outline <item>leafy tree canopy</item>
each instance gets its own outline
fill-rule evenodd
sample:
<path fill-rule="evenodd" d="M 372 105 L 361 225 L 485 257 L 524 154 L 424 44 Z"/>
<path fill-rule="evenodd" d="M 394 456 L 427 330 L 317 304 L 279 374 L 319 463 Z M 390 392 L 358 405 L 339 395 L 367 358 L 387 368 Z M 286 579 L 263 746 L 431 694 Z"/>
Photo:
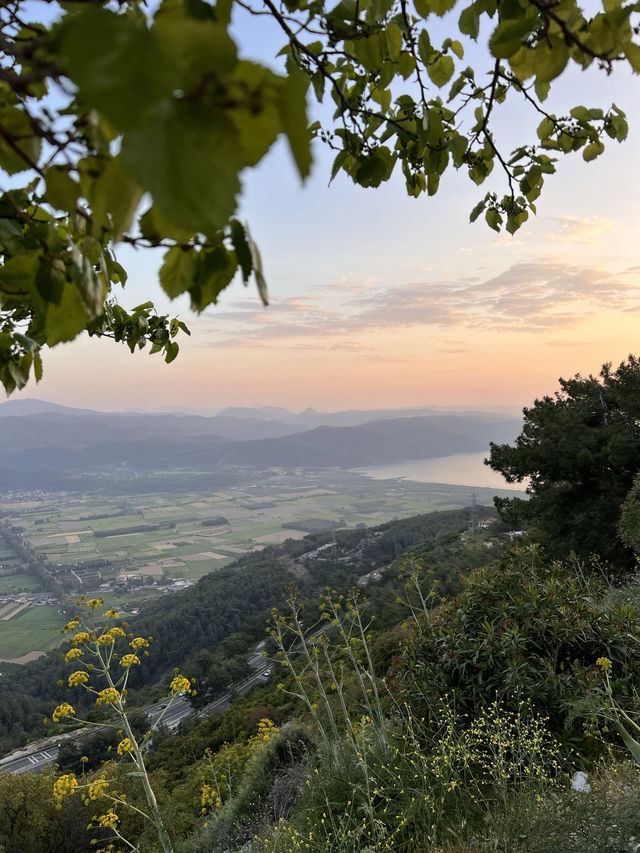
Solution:
<path fill-rule="evenodd" d="M 127 313 L 113 298 L 112 287 L 127 278 L 113 251 L 118 242 L 166 249 L 159 282 L 169 298 L 188 292 L 195 310 L 203 310 L 239 273 L 246 283 L 253 274 L 263 300 L 267 299 L 260 255 L 248 231 L 235 217 L 243 169 L 258 164 L 280 133 L 287 137 L 295 165 L 304 179 L 311 166 L 311 139 L 314 134 L 337 151 L 331 176 L 343 171 L 362 187 L 377 187 L 397 168 L 403 173 L 409 195 L 434 194 L 447 167 L 464 170 L 475 184 L 483 184 L 497 166 L 505 187 L 485 193 L 471 213 L 472 221 L 483 214 L 490 228 L 514 232 L 527 218 L 559 155 L 579 150 L 586 162 L 602 154 L 607 139 L 624 140 L 628 123 L 618 105 L 605 110 L 578 105 L 562 116 L 544 108 L 552 83 L 571 62 L 582 68 L 595 64 L 608 73 L 618 62 L 640 71 L 636 3 L 604 0 L 601 11 L 588 12 L 575 0 L 346 0 L 336 4 L 322 0 L 215 0 L 162 0 L 147 7 L 142 0 L 84 0 L 45 4 L 9 0 L 0 7 L 0 164 L 4 184 L 0 191 L 0 380 L 9 392 L 42 375 L 41 348 L 72 339 L 82 332 L 123 341 L 133 350 L 149 344 L 169 362 L 178 355 L 177 333 L 189 331 L 181 321 L 157 315 L 149 302 Z M 282 34 L 283 73 L 243 58 L 229 30 L 232 14 L 238 10 L 275 21 Z M 509 153 L 500 149 L 491 127 L 499 105 L 520 99 L 538 115 L 537 135 Z M 308 94 L 333 103 L 333 121 L 309 126 L 305 113 Z M 471 38 L 488 49 L 487 68 L 467 64 L 464 44 Z M 38 21 L 33 14 L 44 7 L 48 14 Z"/>
<path fill-rule="evenodd" d="M 534 527 L 534 533 L 553 554 L 566 554 L 572 550 L 584 557 L 597 553 L 617 567 L 632 563 L 632 554 L 617 538 L 622 506 L 640 467 L 640 359 L 631 355 L 614 371 L 609 363 L 604 365 L 598 377 L 577 375 L 569 380 L 560 379 L 560 391 L 536 401 L 532 407 L 524 409 L 524 428 L 514 445 L 492 443 L 488 464 L 511 483 L 527 481 L 528 501 L 515 498 L 496 498 L 496 504 L 503 515 L 512 522 L 525 521 Z M 628 510 L 628 521 L 631 528 L 633 507 Z M 633 537 L 630 533 L 625 542 L 631 546 Z"/>

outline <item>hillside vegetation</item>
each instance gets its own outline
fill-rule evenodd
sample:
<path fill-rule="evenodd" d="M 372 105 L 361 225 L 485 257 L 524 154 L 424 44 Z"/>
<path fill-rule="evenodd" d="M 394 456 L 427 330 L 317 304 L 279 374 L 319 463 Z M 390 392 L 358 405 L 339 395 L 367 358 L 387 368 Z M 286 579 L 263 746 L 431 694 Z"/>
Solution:
<path fill-rule="evenodd" d="M 0 777 L 0 843 L 8 853 L 136 849 L 143 853 L 383 853 L 470 853 L 477 850 L 513 853 L 596 853 L 636 851 L 640 832 L 640 698 L 640 597 L 634 549 L 639 540 L 639 480 L 628 469 L 640 450 L 635 407 L 640 396 L 640 363 L 632 357 L 614 372 L 606 365 L 599 379 L 577 377 L 525 414 L 525 429 L 513 447 L 495 447 L 492 462 L 507 465 L 515 481 L 529 476 L 528 536 L 500 522 L 480 528 L 465 511 L 443 512 L 392 522 L 370 530 L 326 531 L 243 558 L 175 599 L 162 600 L 128 626 L 96 599 L 79 603 L 92 628 L 72 619 L 66 665 L 53 656 L 22 669 L 19 688 L 11 677 L 2 683 L 5 720 L 23 722 L 9 735 L 16 740 L 42 731 L 34 714 L 53 713 L 50 731 L 72 730 L 84 716 L 111 726 L 60 751 L 60 767 L 40 776 Z M 198 711 L 227 691 L 215 713 L 190 716 L 174 734 L 127 711 L 165 690 L 169 704 L 186 695 Z M 605 505 L 609 500 L 604 527 L 589 529 L 594 553 L 580 557 L 561 536 Z M 561 464 L 536 467 L 569 425 L 583 449 Z M 233 694 L 261 648 L 269 661 L 262 682 L 240 697 Z M 588 490 L 588 459 L 608 470 L 599 489 Z M 511 504 L 504 512 L 514 518 L 523 506 Z M 612 556 L 609 564 L 597 555 L 597 549 Z M 573 487 L 581 501 L 566 501 Z"/>

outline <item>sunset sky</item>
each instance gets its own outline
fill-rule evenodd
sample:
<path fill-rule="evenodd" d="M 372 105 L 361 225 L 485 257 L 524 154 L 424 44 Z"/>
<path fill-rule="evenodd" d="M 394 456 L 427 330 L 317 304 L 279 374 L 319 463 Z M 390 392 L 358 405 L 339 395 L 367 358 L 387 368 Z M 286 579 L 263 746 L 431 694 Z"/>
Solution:
<path fill-rule="evenodd" d="M 192 338 L 181 337 L 181 354 L 170 367 L 143 352 L 134 356 L 115 343 L 81 340 L 45 353 L 45 379 L 20 395 L 101 409 L 184 407 L 208 411 L 231 405 L 282 405 L 294 410 L 441 405 L 506 406 L 518 408 L 557 388 L 557 377 L 597 371 L 604 361 L 620 362 L 629 352 L 639 353 L 640 289 L 640 214 L 637 207 L 640 118 L 639 80 L 624 73 L 613 75 L 571 72 L 562 76 L 549 102 L 557 112 L 576 104 L 607 107 L 613 101 L 627 111 L 632 129 L 625 144 L 610 143 L 604 155 L 589 165 L 576 153 L 559 164 L 538 202 L 538 214 L 514 237 L 494 234 L 482 221 L 469 225 L 469 211 L 488 189 L 504 189 L 497 178 L 479 189 L 463 174 L 447 173 L 436 198 L 407 199 L 400 173 L 379 190 L 361 190 L 341 176 L 328 188 L 331 154 L 318 146 L 312 176 L 302 188 L 284 143 L 279 142 L 259 168 L 246 176 L 242 213 L 262 251 L 272 304 L 263 310 L 254 289 L 235 282 L 214 306 L 197 318 L 184 301 L 168 304 L 157 284 L 158 255 L 122 249 L 118 255 L 132 276 L 126 292 L 117 298 L 128 307 L 153 297 L 162 312 L 178 313 L 192 329 Z M 516 105 L 502 107 L 498 127 L 505 150 L 531 139 L 536 124 Z"/>

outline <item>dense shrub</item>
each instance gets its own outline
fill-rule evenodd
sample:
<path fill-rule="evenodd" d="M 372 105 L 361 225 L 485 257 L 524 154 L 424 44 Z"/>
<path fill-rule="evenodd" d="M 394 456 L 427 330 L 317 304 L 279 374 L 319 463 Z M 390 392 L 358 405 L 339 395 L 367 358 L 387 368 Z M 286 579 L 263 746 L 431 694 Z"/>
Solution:
<path fill-rule="evenodd" d="M 442 695 L 452 695 L 459 709 L 474 713 L 498 697 L 511 707 L 523 696 L 551 718 L 551 725 L 557 732 L 571 720 L 574 711 L 601 683 L 601 675 L 594 663 L 603 655 L 613 660 L 615 689 L 628 696 L 640 677 L 640 616 L 631 603 L 609 602 L 604 597 L 606 580 L 600 575 L 587 573 L 578 561 L 548 562 L 535 545 L 506 556 L 498 565 L 475 570 L 463 583 L 462 592 L 412 629 L 397 660 L 397 683 L 403 696 L 422 714 L 434 708 Z"/>

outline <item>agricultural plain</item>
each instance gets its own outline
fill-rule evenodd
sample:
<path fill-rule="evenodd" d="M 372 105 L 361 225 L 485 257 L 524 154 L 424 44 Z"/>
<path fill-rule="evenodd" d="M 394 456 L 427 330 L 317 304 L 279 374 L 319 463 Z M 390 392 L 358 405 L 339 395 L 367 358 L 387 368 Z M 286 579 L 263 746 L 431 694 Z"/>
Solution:
<path fill-rule="evenodd" d="M 324 528 L 367 526 L 418 513 L 471 505 L 471 488 L 396 480 L 377 480 L 336 469 L 310 471 L 299 469 L 250 472 L 226 488 L 190 492 L 172 491 L 170 477 L 163 492 L 124 495 L 83 492 L 46 494 L 5 494 L 0 509 L 4 514 L 3 521 L 73 594 L 102 595 L 106 602 L 129 614 L 154 597 L 175 592 L 247 552 Z M 3 540 L 0 544 L 0 608 L 8 607 L 0 616 L 0 659 L 14 661 L 52 648 L 60 641 L 59 628 L 66 619 L 65 608 L 49 594 L 41 581 Z M 476 489 L 477 503 L 490 503 L 495 490 Z"/>

